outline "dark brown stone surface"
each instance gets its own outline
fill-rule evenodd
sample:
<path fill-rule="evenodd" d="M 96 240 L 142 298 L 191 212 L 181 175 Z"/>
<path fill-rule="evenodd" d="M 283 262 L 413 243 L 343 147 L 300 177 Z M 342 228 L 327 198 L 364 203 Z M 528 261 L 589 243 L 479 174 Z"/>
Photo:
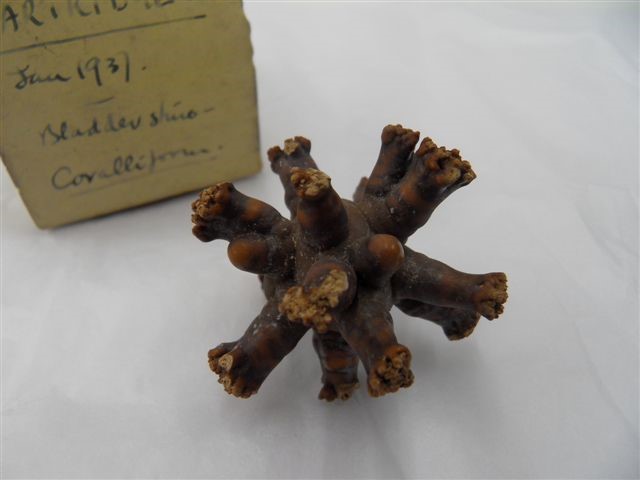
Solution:
<path fill-rule="evenodd" d="M 360 360 L 367 373 L 368 394 L 376 397 L 412 385 L 411 352 L 396 340 L 390 310 L 394 304 L 406 314 L 430 320 L 441 326 L 449 339 L 458 340 L 471 334 L 481 315 L 490 320 L 498 318 L 508 297 L 505 273 L 465 274 L 404 246 L 408 237 L 427 222 L 432 212 L 449 194 L 476 178 L 470 164 L 461 158 L 459 151 L 439 147 L 427 137 L 414 152 L 420 133 L 391 124 L 383 129 L 380 155 L 369 179 L 362 178 L 352 201 L 341 199 L 331 186 L 331 179 L 318 169 L 310 154 L 311 142 L 302 136 L 286 140 L 284 148 L 272 147 L 268 153 L 272 170 L 279 175 L 285 189 L 285 199 L 292 220 L 284 219 L 272 206 L 237 192 L 231 183 L 222 183 L 204 190 L 193 204 L 193 234 L 204 242 L 219 239 L 229 240 L 228 256 L 236 267 L 259 275 L 268 302 L 238 341 L 221 344 L 209 352 L 209 364 L 228 393 L 244 398 L 256 393 L 268 374 L 296 345 L 308 329 L 313 329 L 313 343 L 320 360 L 323 386 L 318 397 L 325 400 L 348 399 L 358 386 L 357 370 Z"/>

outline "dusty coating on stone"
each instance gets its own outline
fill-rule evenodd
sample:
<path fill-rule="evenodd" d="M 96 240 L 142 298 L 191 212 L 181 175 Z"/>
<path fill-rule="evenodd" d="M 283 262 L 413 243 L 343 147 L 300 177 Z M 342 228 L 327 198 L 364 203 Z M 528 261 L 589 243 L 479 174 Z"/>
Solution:
<path fill-rule="evenodd" d="M 219 184 L 203 190 L 200 195 L 197 205 L 194 209 L 194 216 L 205 221 L 210 218 L 221 213 L 224 208 L 224 202 L 229 194 L 231 187 L 227 184 Z M 194 224 L 196 220 L 194 217 Z"/>
<path fill-rule="evenodd" d="M 311 198 L 316 197 L 330 188 L 330 178 L 323 172 L 313 169 L 302 169 L 297 167 L 291 168 L 291 181 L 298 191 L 300 196 L 307 198 Z"/>
<path fill-rule="evenodd" d="M 299 147 L 300 146 L 299 142 L 295 139 L 286 139 L 284 143 L 284 152 L 286 155 L 290 155 L 294 153 Z"/>
<path fill-rule="evenodd" d="M 348 278 L 345 272 L 337 270 L 332 270 L 318 287 L 310 288 L 308 292 L 301 286 L 291 287 L 285 294 L 279 306 L 279 311 L 291 321 L 300 322 L 309 327 L 313 326 L 318 333 L 325 333 L 332 321 L 332 315 L 330 311 L 338 305 L 340 296 L 348 289 Z"/>
<path fill-rule="evenodd" d="M 411 356 L 410 352 L 405 347 L 399 346 L 392 346 L 376 364 L 372 372 L 370 372 L 369 384 L 369 395 L 376 396 L 382 395 L 387 392 L 397 391 L 399 388 L 409 386 L 413 383 L 414 377 L 409 367 Z"/>
<path fill-rule="evenodd" d="M 389 310 L 395 305 L 407 315 L 427 319 L 439 325 L 450 340 L 464 339 L 474 331 L 481 316 L 491 320 L 502 314 L 507 297 L 507 279 L 505 273 L 466 274 L 406 247 L 407 238 L 426 223 L 438 205 L 449 195 L 477 178 L 469 162 L 463 159 L 457 149 L 448 150 L 426 137 L 416 149 L 420 133 L 397 125 L 389 125 L 382 130 L 380 153 L 370 176 L 360 179 L 353 202 L 342 199 L 332 188 L 330 178 L 319 170 L 310 155 L 311 141 L 299 136 L 286 140 L 283 148 L 273 147 L 267 152 L 271 166 L 283 184 L 290 219 L 285 219 L 270 205 L 237 192 L 232 184 L 224 183 L 205 189 L 192 206 L 193 235 L 205 242 L 221 238 L 230 242 L 228 254 L 235 266 L 259 276 L 267 302 L 239 340 L 220 344 L 208 352 L 209 365 L 227 392 L 243 399 L 256 393 L 269 374 L 310 329 L 320 364 L 323 382 L 318 397 L 328 401 L 350 398 L 359 385 L 358 366 L 361 361 L 367 374 L 367 392 L 376 397 L 408 387 L 414 382 L 409 348 L 397 342 Z"/>

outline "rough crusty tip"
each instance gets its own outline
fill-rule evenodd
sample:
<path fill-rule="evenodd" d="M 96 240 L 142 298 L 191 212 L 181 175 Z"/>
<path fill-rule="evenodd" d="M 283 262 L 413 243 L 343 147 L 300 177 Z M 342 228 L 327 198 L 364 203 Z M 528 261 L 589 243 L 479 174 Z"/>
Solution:
<path fill-rule="evenodd" d="M 331 188 L 331 178 L 324 173 L 318 170 L 310 168 L 304 169 L 297 167 L 291 168 L 291 181 L 300 197 L 308 199 L 319 198 L 323 193 L 328 192 Z"/>
<path fill-rule="evenodd" d="M 327 402 L 331 402 L 337 399 L 344 401 L 348 400 L 359 387 L 359 383 L 355 382 L 357 383 L 340 384 L 325 383 L 319 393 L 318 398 L 322 400 L 326 400 Z"/>
<path fill-rule="evenodd" d="M 279 311 L 287 317 L 291 322 L 300 322 L 307 326 L 311 326 L 320 333 L 326 332 L 333 319 L 331 311 L 339 305 L 343 295 L 349 288 L 348 274 L 341 270 L 335 269 L 330 271 L 318 286 L 304 288 L 300 286 L 291 287 L 285 294 L 279 306 Z"/>
<path fill-rule="evenodd" d="M 376 397 L 384 395 L 412 385 L 414 378 L 412 371 L 410 370 L 411 354 L 407 348 L 401 345 L 393 345 L 387 348 L 382 358 L 375 363 L 369 373 L 368 386 L 369 392 L 371 396 Z"/>

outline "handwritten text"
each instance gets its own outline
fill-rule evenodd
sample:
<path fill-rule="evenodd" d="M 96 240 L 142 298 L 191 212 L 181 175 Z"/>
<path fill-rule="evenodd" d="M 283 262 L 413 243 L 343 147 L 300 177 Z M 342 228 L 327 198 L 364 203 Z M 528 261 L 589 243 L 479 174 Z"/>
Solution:
<path fill-rule="evenodd" d="M 196 108 L 198 107 L 183 107 L 180 100 L 167 107 L 165 102 L 161 102 L 157 109 L 144 113 L 129 115 L 109 113 L 104 116 L 95 116 L 88 123 L 81 125 L 74 124 L 67 120 L 63 120 L 59 123 L 48 123 L 39 133 L 41 144 L 45 146 L 55 145 L 75 139 L 85 137 L 91 137 L 107 133 L 116 133 L 124 131 L 137 131 L 144 128 L 154 128 L 164 124 L 196 120 L 199 116 L 214 111 L 213 107 Z"/>

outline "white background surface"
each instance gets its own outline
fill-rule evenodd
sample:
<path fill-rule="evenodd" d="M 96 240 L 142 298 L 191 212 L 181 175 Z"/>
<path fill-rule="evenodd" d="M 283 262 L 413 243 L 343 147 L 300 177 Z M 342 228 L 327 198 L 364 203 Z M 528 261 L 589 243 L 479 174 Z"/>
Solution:
<path fill-rule="evenodd" d="M 316 399 L 321 375 L 308 335 L 270 376 L 257 396 L 242 401 L 227 395 L 207 368 L 206 351 L 220 342 L 238 338 L 264 301 L 255 277 L 232 268 L 226 257 L 226 243 L 201 244 L 190 235 L 190 196 L 49 232 L 36 230 L 3 168 L 2 189 L 2 464 L 3 478 L 296 477 L 638 478 L 638 3 L 504 4 L 249 4 L 245 6 L 252 28 L 259 92 L 262 150 L 298 133 L 313 139 L 313 155 L 343 196 L 350 196 L 360 176 L 369 172 L 377 155 L 380 131 L 386 123 L 402 123 L 450 147 L 458 147 L 474 167 L 479 179 L 450 197 L 408 244 L 463 271 L 478 272 L 502 270 L 509 274 L 510 299 L 504 315 L 493 323 L 483 320 L 470 339 L 450 343 L 436 325 L 395 312 L 398 339 L 413 351 L 414 387 L 380 399 L 369 399 L 363 389 L 347 403 L 327 404 Z M 266 169 L 259 176 L 236 183 L 240 190 L 285 210 L 279 180 Z"/>

